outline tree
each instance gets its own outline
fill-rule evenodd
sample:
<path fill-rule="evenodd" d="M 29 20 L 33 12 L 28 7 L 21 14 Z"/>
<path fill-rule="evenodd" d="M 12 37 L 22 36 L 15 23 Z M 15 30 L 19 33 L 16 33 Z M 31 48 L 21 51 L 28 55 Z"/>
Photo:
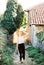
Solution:
<path fill-rule="evenodd" d="M 20 27 L 24 19 L 24 12 L 21 5 L 18 4 L 17 0 L 8 0 L 6 10 L 3 17 L 2 24 L 3 27 L 8 30 L 9 34 L 13 34 L 16 30 L 16 29 Z"/>
<path fill-rule="evenodd" d="M 16 25 L 14 21 L 15 16 L 16 18 L 17 13 L 16 12 L 17 6 L 17 2 L 14 0 L 8 0 L 6 10 L 4 13 L 4 14 L 2 22 L 2 26 L 6 29 L 8 30 L 9 34 L 12 34 L 16 29 Z M 13 14 L 14 12 L 14 16 Z"/>
<path fill-rule="evenodd" d="M 18 5 L 17 11 L 16 22 L 15 21 L 17 28 L 20 28 L 25 22 L 26 24 L 26 17 L 24 16 L 26 16 L 24 11 L 23 10 L 21 5 Z"/>

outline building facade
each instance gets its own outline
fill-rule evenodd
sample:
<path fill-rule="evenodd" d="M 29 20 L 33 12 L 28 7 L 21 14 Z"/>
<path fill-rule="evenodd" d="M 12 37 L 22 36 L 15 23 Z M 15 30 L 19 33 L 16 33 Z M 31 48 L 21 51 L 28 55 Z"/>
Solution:
<path fill-rule="evenodd" d="M 38 33 L 43 30 L 44 30 L 44 3 L 41 4 L 36 6 L 30 9 L 26 10 L 27 13 L 28 11 L 28 20 L 30 27 L 30 39 L 33 46 L 36 47 L 39 45 L 38 42 L 38 40 L 36 36 L 36 33 Z"/>

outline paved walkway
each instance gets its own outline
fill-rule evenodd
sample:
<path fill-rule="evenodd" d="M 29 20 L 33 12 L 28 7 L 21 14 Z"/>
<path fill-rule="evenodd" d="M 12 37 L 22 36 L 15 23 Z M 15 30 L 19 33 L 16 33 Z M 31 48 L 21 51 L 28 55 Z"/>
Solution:
<path fill-rule="evenodd" d="M 25 59 L 22 64 L 20 63 L 19 62 L 19 54 L 14 53 L 14 65 L 35 65 L 28 56 L 27 50 L 25 53 L 26 55 L 25 54 Z"/>

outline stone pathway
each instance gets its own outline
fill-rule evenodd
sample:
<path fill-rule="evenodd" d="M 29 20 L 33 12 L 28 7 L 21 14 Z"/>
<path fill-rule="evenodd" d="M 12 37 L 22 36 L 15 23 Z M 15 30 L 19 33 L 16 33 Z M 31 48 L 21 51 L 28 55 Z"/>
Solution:
<path fill-rule="evenodd" d="M 14 65 L 34 65 L 34 64 L 28 56 L 27 50 L 25 53 L 25 59 L 22 64 L 20 63 L 19 62 L 19 54 L 16 54 L 14 51 Z"/>

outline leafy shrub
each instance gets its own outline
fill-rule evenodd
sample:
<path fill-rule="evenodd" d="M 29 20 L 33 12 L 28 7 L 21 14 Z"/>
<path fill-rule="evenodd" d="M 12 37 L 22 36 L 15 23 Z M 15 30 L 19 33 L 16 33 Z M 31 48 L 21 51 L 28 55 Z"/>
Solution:
<path fill-rule="evenodd" d="M 34 57 L 37 53 L 38 55 L 38 50 L 36 49 L 32 50 L 29 52 L 29 57 Z"/>
<path fill-rule="evenodd" d="M 41 55 L 43 54 L 39 53 L 33 57 L 35 58 L 33 59 L 39 58 L 40 54 Z"/>
<path fill-rule="evenodd" d="M 36 63 L 36 65 L 44 65 L 44 52 L 43 51 L 39 51 L 41 50 L 36 48 L 31 47 L 27 48 L 27 49 L 29 57 L 31 57 L 33 62 L 34 60 Z"/>
<path fill-rule="evenodd" d="M 44 62 L 44 55 L 39 55 L 41 56 L 37 56 L 39 57 L 34 60 L 38 63 Z"/>
<path fill-rule="evenodd" d="M 34 48 L 35 47 L 31 47 L 27 48 L 27 49 L 29 57 L 34 57 L 37 53 L 38 55 L 39 50 Z"/>
<path fill-rule="evenodd" d="M 37 64 L 40 65 L 44 65 L 44 62 L 39 63 L 41 64 Z"/>
<path fill-rule="evenodd" d="M 29 47 L 25 50 L 30 51 L 34 49 L 34 47 Z"/>
<path fill-rule="evenodd" d="M 36 34 L 36 35 L 40 42 L 41 40 L 41 43 L 44 39 L 44 30 L 40 32 Z"/>
<path fill-rule="evenodd" d="M 15 50 L 15 49 L 12 44 L 12 42 L 10 45 L 8 42 L 4 48 L 4 50 L 2 56 L 2 65 L 13 65 L 13 53 Z"/>
<path fill-rule="evenodd" d="M 13 61 L 12 63 L 13 59 L 9 53 L 8 52 L 4 52 L 6 53 L 3 53 L 2 60 L 2 65 L 12 65 L 13 63 Z"/>
<path fill-rule="evenodd" d="M 16 44 L 14 44 L 10 42 L 8 44 L 7 42 L 7 47 L 8 47 L 7 51 L 11 53 L 10 54 L 14 52 L 15 50 Z"/>

